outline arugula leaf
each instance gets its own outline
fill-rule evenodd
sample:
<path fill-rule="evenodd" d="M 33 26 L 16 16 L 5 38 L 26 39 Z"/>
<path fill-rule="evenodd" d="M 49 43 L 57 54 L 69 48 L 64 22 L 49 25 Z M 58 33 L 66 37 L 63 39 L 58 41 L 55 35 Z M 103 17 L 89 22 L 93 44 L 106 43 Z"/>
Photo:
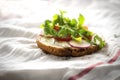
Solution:
<path fill-rule="evenodd" d="M 93 32 L 89 31 L 87 31 L 86 36 L 93 36 Z"/>
<path fill-rule="evenodd" d="M 51 21 L 50 20 L 46 20 L 44 24 L 44 31 L 46 35 L 51 34 L 49 35 L 54 35 L 55 33 L 53 30 L 53 25 Z"/>
<path fill-rule="evenodd" d="M 58 14 L 55 14 L 53 17 L 53 21 L 57 20 L 58 18 Z"/>
<path fill-rule="evenodd" d="M 62 38 L 67 36 L 66 29 L 63 25 L 62 27 L 58 33 L 57 37 L 58 35 L 58 37 L 62 37 Z"/>
<path fill-rule="evenodd" d="M 76 27 L 77 26 L 77 22 L 76 19 L 72 19 L 70 22 L 70 26 L 72 27 Z"/>
<path fill-rule="evenodd" d="M 57 14 L 53 16 L 53 22 L 54 26 L 55 24 L 64 25 L 64 23 L 63 16 L 59 15 L 58 16 Z"/>
<path fill-rule="evenodd" d="M 83 35 L 86 35 L 87 31 L 83 29 L 80 29 L 79 32 L 80 33 Z"/>
<path fill-rule="evenodd" d="M 46 25 L 42 24 L 41 23 L 40 28 L 44 28 L 44 26 Z"/>
<path fill-rule="evenodd" d="M 63 18 L 64 13 L 66 13 L 66 11 L 60 10 L 59 9 L 60 13 L 60 14 Z"/>
<path fill-rule="evenodd" d="M 105 45 L 106 44 L 104 40 L 102 40 L 102 38 L 97 35 L 95 35 L 93 41 L 94 44 L 99 46 L 100 49 L 104 47 Z"/>
<path fill-rule="evenodd" d="M 78 21 L 80 23 L 78 24 L 82 26 L 84 24 L 85 20 L 84 16 L 81 14 L 79 14 Z"/>
<path fill-rule="evenodd" d="M 78 34 L 85 40 L 90 43 L 90 40 L 84 35 L 80 33 Z"/>

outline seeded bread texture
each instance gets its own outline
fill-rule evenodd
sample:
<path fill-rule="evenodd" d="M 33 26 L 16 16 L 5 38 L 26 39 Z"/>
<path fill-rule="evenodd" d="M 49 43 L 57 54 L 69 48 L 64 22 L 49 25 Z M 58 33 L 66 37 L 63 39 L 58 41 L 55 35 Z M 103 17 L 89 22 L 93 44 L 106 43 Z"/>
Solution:
<path fill-rule="evenodd" d="M 99 47 L 94 45 L 92 45 L 88 47 L 79 48 L 71 47 L 57 47 L 50 45 L 45 44 L 41 41 L 41 37 L 43 36 L 38 36 L 36 40 L 37 46 L 43 50 L 45 52 L 49 54 L 56 55 L 54 56 L 68 57 L 66 56 L 77 57 L 91 54 L 99 50 Z"/>

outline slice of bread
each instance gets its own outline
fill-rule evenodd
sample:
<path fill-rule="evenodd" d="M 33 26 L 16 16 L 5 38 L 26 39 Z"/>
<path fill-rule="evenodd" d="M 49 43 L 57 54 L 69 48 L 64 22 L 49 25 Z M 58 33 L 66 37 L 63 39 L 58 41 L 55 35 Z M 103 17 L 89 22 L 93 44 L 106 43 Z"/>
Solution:
<path fill-rule="evenodd" d="M 66 42 L 61 42 L 57 41 L 53 38 L 50 38 L 42 36 L 37 36 L 36 42 L 39 48 L 41 48 L 44 52 L 58 56 L 64 57 L 69 56 L 76 57 L 90 54 L 95 52 L 99 50 L 99 47 L 95 45 L 91 45 L 87 47 L 79 47 L 81 48 L 72 47 Z"/>

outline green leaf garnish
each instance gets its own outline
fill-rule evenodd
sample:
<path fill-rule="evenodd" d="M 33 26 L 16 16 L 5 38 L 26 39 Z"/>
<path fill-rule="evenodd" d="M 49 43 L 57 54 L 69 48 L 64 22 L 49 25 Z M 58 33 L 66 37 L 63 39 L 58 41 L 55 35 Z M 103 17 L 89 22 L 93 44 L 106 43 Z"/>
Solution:
<path fill-rule="evenodd" d="M 79 25 L 81 25 L 81 27 L 84 23 L 85 19 L 83 15 L 81 14 L 79 14 L 78 21 L 79 21 Z"/>
<path fill-rule="evenodd" d="M 92 43 L 99 46 L 100 49 L 104 47 L 106 43 L 104 42 L 106 41 L 102 40 L 102 38 L 97 35 L 95 35 L 93 40 Z"/>
<path fill-rule="evenodd" d="M 45 20 L 45 22 L 39 26 L 44 29 L 45 36 L 46 35 L 50 35 L 54 37 L 65 38 L 69 36 L 74 40 L 79 41 L 81 41 L 83 39 L 92 44 L 97 45 L 98 45 L 100 49 L 104 47 L 105 45 L 105 41 L 101 40 L 103 39 L 97 35 L 95 36 L 94 37 L 93 42 L 92 39 L 89 39 L 93 37 L 94 33 L 85 28 L 85 26 L 83 26 L 85 21 L 85 19 L 83 15 L 81 14 L 79 14 L 78 19 L 72 18 L 72 19 L 68 17 L 65 17 L 64 13 L 65 15 L 66 11 L 64 11 L 60 10 L 60 13 L 58 14 L 53 15 L 53 19 L 51 20 Z"/>

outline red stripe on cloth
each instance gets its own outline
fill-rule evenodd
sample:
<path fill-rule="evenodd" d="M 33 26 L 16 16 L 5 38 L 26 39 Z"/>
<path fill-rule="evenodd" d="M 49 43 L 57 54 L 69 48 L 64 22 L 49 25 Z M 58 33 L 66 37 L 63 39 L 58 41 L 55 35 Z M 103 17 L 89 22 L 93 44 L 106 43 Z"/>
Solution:
<path fill-rule="evenodd" d="M 103 62 L 99 62 L 99 63 L 92 65 L 83 70 L 82 72 L 76 75 L 69 78 L 68 80 L 75 80 L 83 76 L 89 72 L 94 68 L 99 65 L 103 64 Z"/>
<path fill-rule="evenodd" d="M 120 55 L 120 49 L 115 56 L 106 63 L 109 63 L 110 64 L 116 61 Z"/>
<path fill-rule="evenodd" d="M 99 63 L 92 65 L 86 68 L 81 72 L 78 74 L 74 76 L 72 76 L 67 80 L 77 80 L 77 79 L 82 77 L 88 73 L 97 66 L 105 63 L 103 62 L 99 62 Z M 110 64 L 116 61 L 117 59 L 120 55 L 120 49 L 115 56 L 106 63 Z"/>

